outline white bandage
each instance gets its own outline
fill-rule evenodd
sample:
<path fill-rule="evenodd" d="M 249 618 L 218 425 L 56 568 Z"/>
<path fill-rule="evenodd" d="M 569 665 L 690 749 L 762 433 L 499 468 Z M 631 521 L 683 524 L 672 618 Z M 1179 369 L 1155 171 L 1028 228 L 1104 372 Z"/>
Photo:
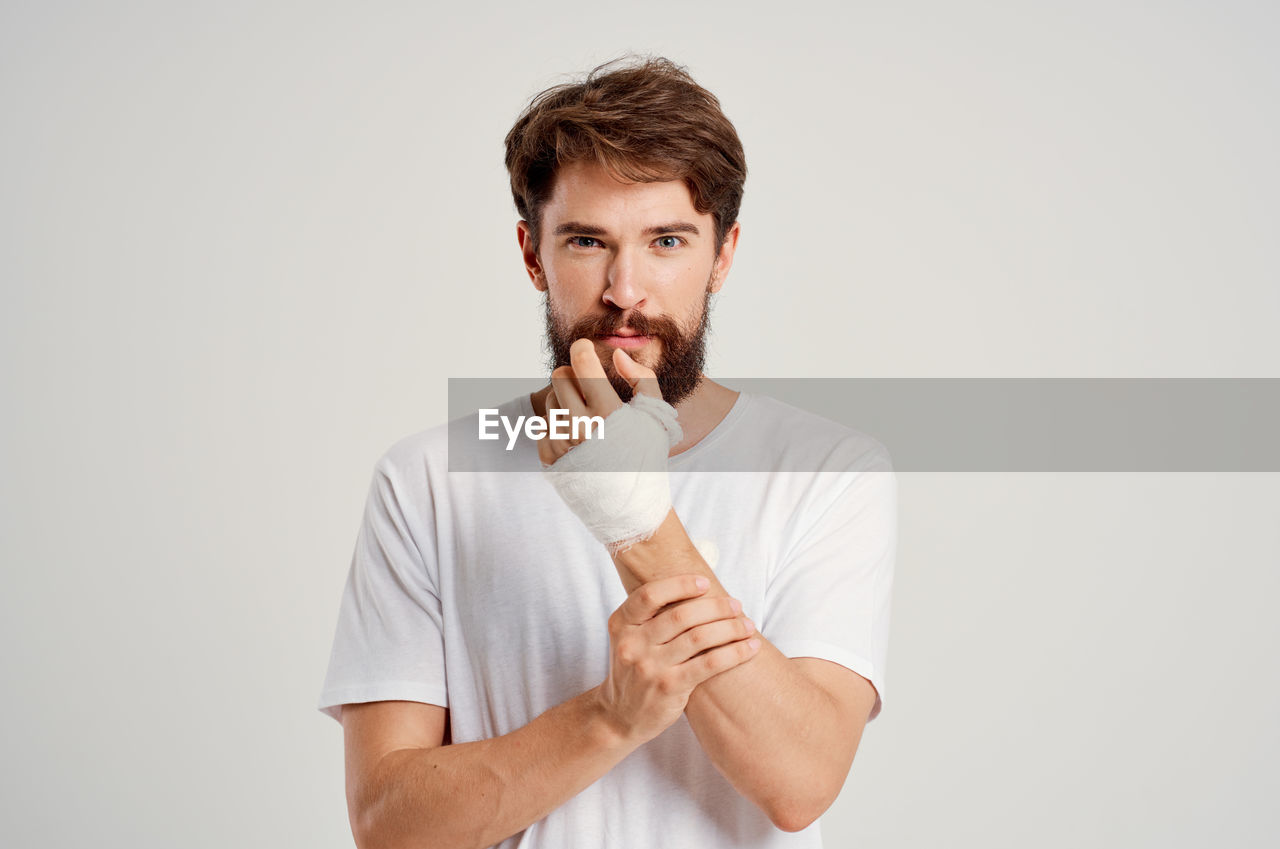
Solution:
<path fill-rule="evenodd" d="M 597 539 L 614 554 L 653 535 L 672 507 L 666 461 L 670 451 L 683 437 L 674 407 L 664 401 L 638 393 L 631 401 L 605 417 L 604 438 L 589 438 L 574 446 L 551 466 L 543 465 L 543 473 L 565 502 Z"/>

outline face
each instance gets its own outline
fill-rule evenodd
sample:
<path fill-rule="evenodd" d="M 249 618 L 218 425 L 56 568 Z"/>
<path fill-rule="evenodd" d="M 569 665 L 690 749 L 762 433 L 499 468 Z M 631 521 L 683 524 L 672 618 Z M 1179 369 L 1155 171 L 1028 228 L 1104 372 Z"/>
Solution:
<path fill-rule="evenodd" d="M 713 215 L 697 213 L 685 182 L 622 183 L 593 163 L 573 163 L 559 169 L 550 199 L 543 211 L 541 243 L 535 254 L 527 222 L 518 224 L 518 235 L 528 271 L 536 288 L 543 292 L 551 370 L 569 363 L 569 348 L 577 338 L 591 338 L 613 387 L 624 402 L 630 400 L 631 389 L 612 366 L 613 348 L 620 347 L 639 362 L 655 371 L 664 399 L 674 405 L 697 389 L 704 362 L 710 295 L 720 289 L 731 265 L 740 225 L 736 222 L 717 251 Z"/>

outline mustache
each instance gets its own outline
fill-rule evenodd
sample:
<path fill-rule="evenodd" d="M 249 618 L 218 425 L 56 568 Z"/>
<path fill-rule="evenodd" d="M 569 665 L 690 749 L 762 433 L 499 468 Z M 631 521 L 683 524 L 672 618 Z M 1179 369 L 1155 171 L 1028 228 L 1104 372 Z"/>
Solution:
<path fill-rule="evenodd" d="M 663 399 L 674 406 L 699 388 L 705 356 L 706 334 L 709 328 L 711 292 L 704 293 L 701 318 L 694 327 L 686 329 L 672 316 L 665 314 L 650 317 L 637 312 L 630 313 L 615 309 L 601 315 L 583 317 L 575 321 L 559 323 L 548 293 L 543 293 L 543 308 L 546 331 L 544 347 L 548 355 L 547 371 L 569 364 L 569 346 L 579 338 L 596 338 L 614 334 L 623 327 L 660 341 L 664 352 L 654 368 Z M 631 400 L 633 392 L 625 380 L 612 372 L 612 364 L 605 359 L 605 368 L 611 384 L 624 404 Z"/>
<path fill-rule="evenodd" d="M 594 338 L 613 334 L 625 327 L 641 335 L 653 337 L 667 343 L 680 338 L 680 333 L 675 321 L 663 316 L 651 317 L 636 313 L 624 319 L 623 314 L 617 312 L 594 317 L 584 318 L 573 325 L 569 333 L 571 340 L 586 337 Z"/>

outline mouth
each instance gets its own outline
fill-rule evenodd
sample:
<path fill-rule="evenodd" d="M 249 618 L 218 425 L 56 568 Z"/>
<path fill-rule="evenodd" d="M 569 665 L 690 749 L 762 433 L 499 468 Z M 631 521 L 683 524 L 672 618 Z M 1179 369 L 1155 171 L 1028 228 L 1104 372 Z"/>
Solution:
<path fill-rule="evenodd" d="M 601 341 L 608 345 L 625 349 L 642 347 L 649 342 L 651 337 L 644 335 L 638 334 L 633 331 L 625 331 L 618 334 L 596 337 Z"/>

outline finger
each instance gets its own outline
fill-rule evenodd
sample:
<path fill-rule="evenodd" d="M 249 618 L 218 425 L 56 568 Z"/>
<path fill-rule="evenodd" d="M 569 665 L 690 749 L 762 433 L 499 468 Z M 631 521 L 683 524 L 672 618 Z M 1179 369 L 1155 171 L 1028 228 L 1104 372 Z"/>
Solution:
<path fill-rule="evenodd" d="M 737 617 L 741 612 L 741 603 L 729 597 L 719 596 L 686 601 L 659 613 L 645 626 L 653 643 L 665 645 L 691 628 L 715 621 Z"/>
<path fill-rule="evenodd" d="M 659 384 L 654 371 L 636 361 L 623 348 L 615 348 L 613 356 L 615 368 L 631 387 L 634 393 L 648 395 L 663 401 Z"/>
<path fill-rule="evenodd" d="M 639 625 L 651 619 L 666 605 L 679 600 L 699 597 L 709 589 L 710 583 L 705 577 L 691 574 L 686 574 L 647 582 L 630 593 L 619 609 L 624 623 L 632 625 Z"/>
<path fill-rule="evenodd" d="M 544 438 L 537 440 L 537 448 L 540 461 L 543 465 L 551 466 L 565 453 L 567 453 L 567 449 L 560 445 L 561 441 L 553 438 L 548 433 Z M 554 389 L 551 389 L 544 398 L 547 411 L 559 408 Z"/>
<path fill-rule="evenodd" d="M 734 617 L 697 626 L 686 631 L 664 647 L 664 653 L 671 664 L 681 664 L 707 650 L 749 638 L 755 635 L 756 630 L 753 623 L 744 617 Z"/>
<path fill-rule="evenodd" d="M 554 465 L 573 446 L 562 440 L 558 440 L 547 437 L 538 440 L 538 454 L 541 464 L 549 467 Z"/>
<path fill-rule="evenodd" d="M 548 412 L 548 418 L 550 418 L 550 411 L 554 409 L 567 409 L 561 404 L 554 388 L 552 388 L 548 393 L 546 400 L 546 408 Z M 568 448 L 560 444 L 568 441 L 562 438 L 553 437 L 549 429 L 545 437 L 541 442 L 551 447 L 561 449 L 558 453 L 564 453 Z"/>
<path fill-rule="evenodd" d="M 678 665 L 676 669 L 682 686 L 690 689 L 721 673 L 744 663 L 757 655 L 761 647 L 761 640 L 755 636 L 734 642 L 711 649 Z"/>
<path fill-rule="evenodd" d="M 555 409 L 567 409 L 571 417 L 575 416 L 586 415 L 587 407 L 576 381 L 573 368 L 569 366 L 562 366 L 552 372 L 551 381 L 559 403 Z M 548 418 L 552 408 L 548 405 Z"/>
<path fill-rule="evenodd" d="M 595 348 L 595 344 L 591 339 L 584 338 L 574 341 L 570 349 L 570 358 L 577 381 L 590 414 L 605 416 L 622 406 L 621 400 L 608 379 Z"/>

